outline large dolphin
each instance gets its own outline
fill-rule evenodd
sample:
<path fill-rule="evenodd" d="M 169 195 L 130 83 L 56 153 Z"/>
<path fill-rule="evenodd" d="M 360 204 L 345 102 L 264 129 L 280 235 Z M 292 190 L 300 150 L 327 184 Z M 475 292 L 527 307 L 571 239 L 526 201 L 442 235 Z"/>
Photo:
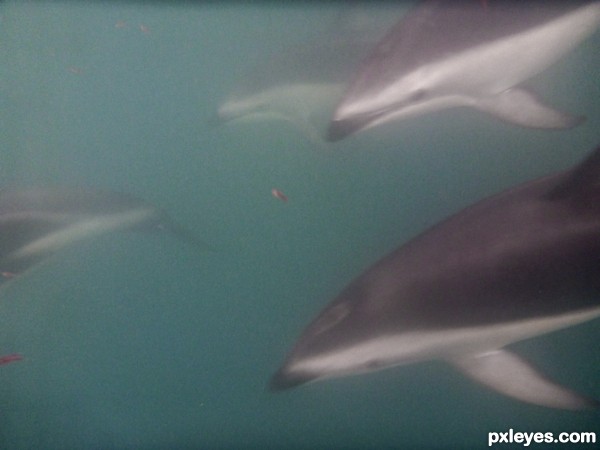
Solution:
<path fill-rule="evenodd" d="M 536 95 L 518 86 L 547 68 L 593 33 L 600 23 L 600 1 L 587 4 L 555 1 L 537 2 L 464 0 L 458 1 L 435 0 L 425 1 L 399 21 L 378 44 L 363 63 L 335 110 L 328 132 L 328 140 L 338 140 L 358 131 L 391 121 L 408 118 L 452 107 L 468 106 L 490 114 L 507 122 L 526 127 L 555 129 L 572 127 L 584 120 L 556 110 L 542 103 Z"/>
<path fill-rule="evenodd" d="M 569 171 L 545 177 L 513 188 L 476 203 L 433 227 L 382 259 L 353 281 L 319 315 L 305 330 L 283 365 L 271 380 L 271 388 L 281 389 L 320 379 L 372 371 L 397 365 L 429 360 L 447 361 L 469 377 L 495 390 L 523 401 L 555 408 L 577 409 L 598 404 L 594 401 L 556 384 L 538 373 L 532 366 L 505 348 L 513 343 L 600 317 L 600 151 L 599 147 L 580 165 Z"/>
<path fill-rule="evenodd" d="M 279 121 L 288 122 L 313 142 L 324 143 L 327 125 L 336 104 L 340 100 L 346 84 L 361 61 L 382 36 L 390 24 L 390 19 L 398 16 L 401 8 L 392 5 L 384 7 L 373 16 L 372 8 L 366 12 L 363 7 L 352 7 L 348 13 L 338 16 L 327 33 L 308 41 L 285 47 L 279 52 L 259 58 L 259 63 L 245 74 L 218 107 L 217 116 L 220 122 Z"/>
<path fill-rule="evenodd" d="M 200 247 L 204 245 L 170 219 L 165 212 L 140 199 L 127 194 L 108 191 L 77 188 L 37 188 L 22 190 L 0 190 L 0 272 L 7 276 L 19 274 L 62 248 L 90 237 L 117 230 L 137 230 L 141 231 L 166 230 Z"/>

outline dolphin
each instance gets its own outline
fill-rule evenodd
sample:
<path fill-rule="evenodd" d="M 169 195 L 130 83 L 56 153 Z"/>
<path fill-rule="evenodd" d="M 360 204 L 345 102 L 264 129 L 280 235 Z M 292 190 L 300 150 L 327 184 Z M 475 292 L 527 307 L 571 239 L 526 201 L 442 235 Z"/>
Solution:
<path fill-rule="evenodd" d="M 393 6 L 385 8 L 374 16 L 365 14 L 364 8 L 352 7 L 351 11 L 336 18 L 329 31 L 316 38 L 287 47 L 281 51 L 259 59 L 259 64 L 245 74 L 217 108 L 217 123 L 236 122 L 284 121 L 300 131 L 310 140 L 321 144 L 325 142 L 327 124 L 335 106 L 340 99 L 347 83 L 360 62 L 382 36 L 390 23 L 390 19 L 398 16 L 400 8 Z"/>
<path fill-rule="evenodd" d="M 531 128 L 558 129 L 574 127 L 583 121 L 582 117 L 558 111 L 544 104 L 535 94 L 519 86 L 547 68 L 593 33 L 600 23 L 600 1 L 584 4 L 572 2 L 504 2 L 468 0 L 453 2 L 434 0 L 423 2 L 401 19 L 374 48 L 358 70 L 334 112 L 327 134 L 329 141 L 339 140 L 353 133 L 391 121 L 409 118 L 453 107 L 471 107 L 512 124 Z"/>
<path fill-rule="evenodd" d="M 271 379 L 270 386 L 275 390 L 289 388 L 315 380 L 373 371 L 393 366 L 431 360 L 446 361 L 471 378 L 501 393 L 529 403 L 563 409 L 580 409 L 600 404 L 555 383 L 542 375 L 531 365 L 505 348 L 510 344 L 600 317 L 600 150 L 599 146 L 587 159 L 571 170 L 542 178 L 507 190 L 470 206 L 429 229 L 380 260 L 349 284 L 304 331 L 284 363 Z"/>
<path fill-rule="evenodd" d="M 62 248 L 91 237 L 118 230 L 148 231 L 165 230 L 173 233 L 177 236 L 200 247 L 206 247 L 187 231 L 172 221 L 165 212 L 140 199 L 124 193 L 80 188 L 34 188 L 21 190 L 0 190 L 0 271 L 7 277 L 19 274 L 52 255 Z"/>

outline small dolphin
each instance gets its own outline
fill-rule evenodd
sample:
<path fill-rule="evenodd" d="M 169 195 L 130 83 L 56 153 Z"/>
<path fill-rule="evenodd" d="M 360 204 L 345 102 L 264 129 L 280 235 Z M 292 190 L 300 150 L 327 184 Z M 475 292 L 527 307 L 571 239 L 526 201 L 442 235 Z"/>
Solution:
<path fill-rule="evenodd" d="M 313 142 L 324 143 L 327 124 L 335 106 L 341 98 L 346 84 L 361 61 L 382 36 L 392 18 L 398 15 L 399 7 L 389 7 L 374 17 L 364 17 L 364 8 L 351 8 L 351 12 L 338 19 L 332 26 L 331 32 L 310 41 L 287 47 L 282 51 L 262 60 L 255 68 L 244 76 L 233 91 L 218 107 L 217 116 L 219 122 L 232 122 L 274 120 L 287 122 L 291 124 Z"/>
<path fill-rule="evenodd" d="M 24 190 L 0 190 L 0 271 L 8 277 L 21 273 L 60 249 L 76 242 L 111 231 L 120 230 L 148 231 L 157 230 L 167 230 L 184 239 L 201 247 L 205 246 L 171 220 L 165 212 L 139 199 L 127 194 L 99 190 L 64 188 L 28 189 Z"/>
<path fill-rule="evenodd" d="M 600 23 L 600 1 L 584 5 L 573 2 L 485 2 L 470 0 L 452 2 L 436 0 L 425 1 L 397 23 L 372 51 L 356 74 L 335 111 L 328 130 L 328 139 L 332 141 L 341 139 L 351 134 L 389 121 L 408 118 L 452 107 L 468 106 L 490 114 L 504 121 L 524 127 L 555 129 L 574 127 L 584 119 L 560 112 L 544 104 L 533 94 L 517 86 L 547 68 L 593 33 Z"/>
<path fill-rule="evenodd" d="M 554 408 L 575 409 L 596 406 L 597 402 L 556 384 L 541 375 L 528 363 L 504 348 L 513 343 L 600 317 L 600 146 L 580 165 L 569 171 L 545 177 L 508 190 L 474 204 L 426 231 L 379 261 L 348 285 L 330 305 L 306 328 L 283 365 L 270 381 L 273 389 L 289 388 L 314 380 L 372 371 L 397 365 L 429 360 L 445 360 L 471 378 L 499 392 L 523 401 Z"/>

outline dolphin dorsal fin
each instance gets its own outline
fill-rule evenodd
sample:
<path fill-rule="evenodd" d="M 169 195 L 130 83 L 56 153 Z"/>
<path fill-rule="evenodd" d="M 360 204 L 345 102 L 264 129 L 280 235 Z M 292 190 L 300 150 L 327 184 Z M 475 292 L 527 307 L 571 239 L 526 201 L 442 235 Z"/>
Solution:
<path fill-rule="evenodd" d="M 558 184 L 549 191 L 546 197 L 550 200 L 558 200 L 570 198 L 577 198 L 593 190 L 600 187 L 600 147 L 597 147 L 587 158 L 563 177 Z"/>

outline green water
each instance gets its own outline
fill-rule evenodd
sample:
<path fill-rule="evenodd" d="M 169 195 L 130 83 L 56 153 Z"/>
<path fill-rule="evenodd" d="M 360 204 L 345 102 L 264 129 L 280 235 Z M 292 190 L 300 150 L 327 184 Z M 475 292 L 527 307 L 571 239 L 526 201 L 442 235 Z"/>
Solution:
<path fill-rule="evenodd" d="M 502 188 L 573 165 L 598 144 L 600 125 L 600 36 L 599 32 L 528 84 L 558 108 L 588 116 L 584 124 L 571 130 L 554 132 L 519 129 L 470 111 L 443 112 L 374 129 L 323 149 L 286 122 L 243 123 L 217 127 L 212 120 L 219 102 L 261 56 L 320 34 L 335 20 L 343 3 L 302 2 L 284 6 L 271 2 L 4 2 L 0 3 L 0 181 L 3 186 L 65 185 L 102 187 L 132 193 L 166 209 L 178 221 L 216 249 L 202 254 L 167 235 L 112 234 L 67 249 L 3 292 L 0 301 L 0 355 L 19 351 L 25 360 L 0 367 L 0 449 L 315 448 L 485 448 L 489 431 L 600 431 L 600 413 L 556 411 L 519 403 L 479 387 L 440 363 L 426 363 L 310 385 L 279 394 L 268 393 L 265 385 L 304 326 L 343 286 L 381 256 L 453 212 Z M 556 379 L 581 392 L 600 398 L 600 331 L 597 321 L 518 344 L 514 349 Z M 271 188 L 278 188 L 290 198 L 287 204 L 271 197 Z"/>

